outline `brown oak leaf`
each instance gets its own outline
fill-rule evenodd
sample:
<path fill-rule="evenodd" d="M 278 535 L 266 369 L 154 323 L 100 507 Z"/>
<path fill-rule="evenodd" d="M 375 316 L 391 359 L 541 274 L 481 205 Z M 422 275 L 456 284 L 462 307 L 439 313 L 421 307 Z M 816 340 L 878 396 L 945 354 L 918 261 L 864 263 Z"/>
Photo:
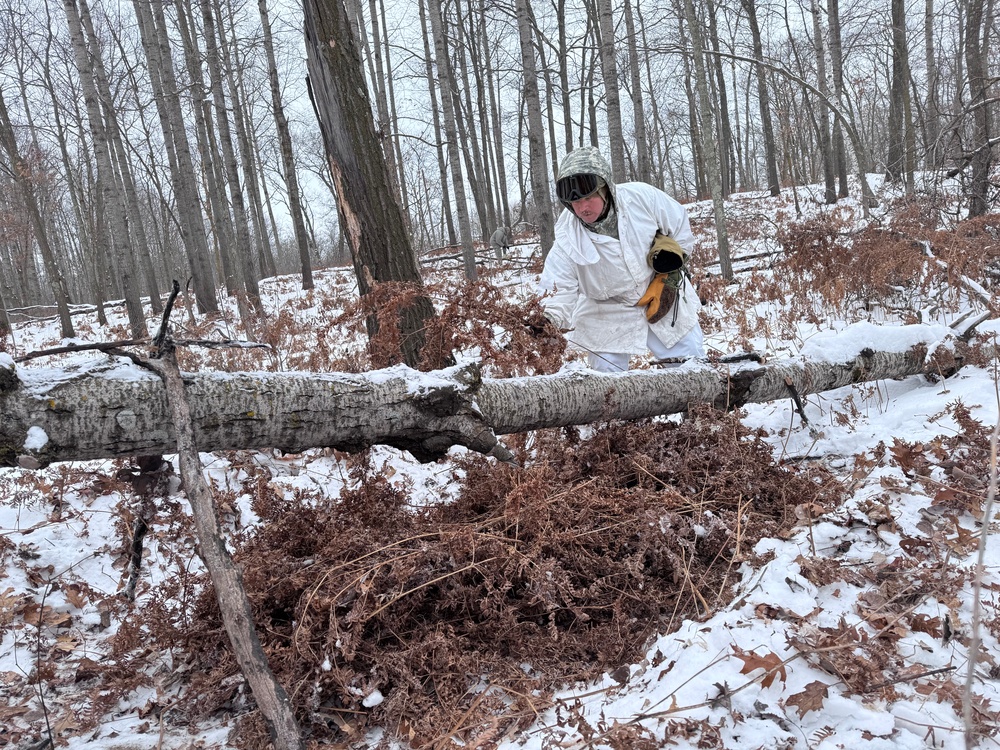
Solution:
<path fill-rule="evenodd" d="M 766 688 L 770 686 L 778 675 L 784 682 L 788 676 L 782 660 L 778 655 L 769 652 L 761 656 L 753 652 L 746 652 L 734 645 L 735 655 L 743 661 L 745 665 L 740 669 L 741 674 L 747 675 L 756 669 L 763 669 L 766 673 L 761 682 L 762 687 Z"/>
<path fill-rule="evenodd" d="M 824 699 L 828 696 L 828 685 L 819 681 L 814 681 L 805 686 L 804 690 L 789 697 L 786 701 L 786 705 L 796 706 L 799 718 L 803 717 L 810 711 L 817 711 L 822 707 Z"/>

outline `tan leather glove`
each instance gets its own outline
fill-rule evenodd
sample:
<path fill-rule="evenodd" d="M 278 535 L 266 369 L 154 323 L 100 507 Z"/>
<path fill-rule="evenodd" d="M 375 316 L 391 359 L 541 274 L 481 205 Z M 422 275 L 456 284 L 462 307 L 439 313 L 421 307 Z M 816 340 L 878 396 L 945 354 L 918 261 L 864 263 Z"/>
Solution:
<path fill-rule="evenodd" d="M 670 273 L 683 267 L 688 256 L 676 240 L 667 235 L 657 232 L 647 254 L 647 264 L 658 273 Z"/>
<path fill-rule="evenodd" d="M 675 271 L 668 273 L 659 273 L 655 274 L 645 293 L 635 305 L 640 306 L 646 306 L 645 314 L 649 323 L 653 324 L 661 320 L 674 305 L 680 285 L 683 281 L 683 273 L 679 266 Z"/>

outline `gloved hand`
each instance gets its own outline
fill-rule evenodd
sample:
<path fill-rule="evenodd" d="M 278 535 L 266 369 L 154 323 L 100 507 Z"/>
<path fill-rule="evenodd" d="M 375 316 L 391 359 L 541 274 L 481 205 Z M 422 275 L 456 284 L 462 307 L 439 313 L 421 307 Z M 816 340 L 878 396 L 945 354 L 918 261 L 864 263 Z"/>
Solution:
<path fill-rule="evenodd" d="M 549 338 L 558 337 L 562 331 L 556 327 L 554 323 L 545 315 L 534 315 L 525 319 L 524 323 L 532 337 L 539 338 Z"/>
<path fill-rule="evenodd" d="M 670 236 L 657 232 L 647 254 L 647 263 L 656 273 L 669 273 L 682 268 L 687 260 L 686 254 L 677 241 Z"/>
<path fill-rule="evenodd" d="M 645 314 L 649 323 L 654 324 L 661 320 L 674 305 L 680 285 L 683 281 L 683 272 L 680 267 L 669 273 L 657 273 L 656 272 L 645 293 L 635 305 L 646 307 Z"/>

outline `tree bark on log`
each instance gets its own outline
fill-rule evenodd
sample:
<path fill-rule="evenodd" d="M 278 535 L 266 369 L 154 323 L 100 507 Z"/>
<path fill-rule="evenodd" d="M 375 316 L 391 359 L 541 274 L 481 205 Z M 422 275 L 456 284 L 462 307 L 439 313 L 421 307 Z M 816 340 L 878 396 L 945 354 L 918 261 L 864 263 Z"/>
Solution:
<path fill-rule="evenodd" d="M 689 363 L 682 368 L 602 374 L 588 370 L 568 371 L 553 375 L 505 379 L 481 378 L 475 365 L 423 373 L 402 365 L 363 374 L 272 373 L 268 372 L 184 374 L 197 446 L 203 451 L 276 448 L 290 453 L 320 446 L 355 451 L 379 443 L 408 450 L 421 460 L 431 460 L 457 444 L 504 459 L 511 458 L 496 435 L 616 419 L 628 420 L 684 412 L 692 403 L 707 402 L 724 409 L 792 397 L 790 386 L 801 396 L 859 383 L 939 371 L 927 365 L 928 346 L 937 342 L 930 336 L 905 352 L 866 349 L 837 363 L 799 357 L 766 364 L 716 365 Z M 89 370 L 15 369 L 11 358 L 0 355 L 0 465 L 38 466 L 52 462 L 174 453 L 177 439 L 161 380 L 124 361 L 96 361 Z"/>

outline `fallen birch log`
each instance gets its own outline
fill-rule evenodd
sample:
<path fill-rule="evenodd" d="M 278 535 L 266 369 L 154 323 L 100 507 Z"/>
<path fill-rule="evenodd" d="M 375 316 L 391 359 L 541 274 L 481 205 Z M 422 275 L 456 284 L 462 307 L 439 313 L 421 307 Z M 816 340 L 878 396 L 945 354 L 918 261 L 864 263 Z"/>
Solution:
<path fill-rule="evenodd" d="M 725 409 L 825 391 L 856 383 L 928 373 L 928 353 L 943 336 L 940 326 L 907 326 L 892 329 L 898 350 L 867 348 L 836 361 L 815 357 L 798 357 L 765 364 L 717 365 L 692 361 L 677 369 L 635 370 L 614 375 L 579 369 L 552 375 L 504 379 L 481 378 L 475 365 L 427 373 L 400 366 L 362 374 L 219 372 L 184 374 L 198 449 L 204 451 L 275 448 L 289 453 L 325 446 L 353 452 L 375 444 L 397 446 L 426 461 L 441 455 L 454 444 L 503 458 L 510 457 L 495 436 L 614 419 L 629 420 L 682 412 L 695 402 L 708 402 Z M 91 367 L 74 371 L 17 367 L 8 356 L 0 354 L 0 465 L 40 466 L 51 462 L 174 453 L 177 442 L 161 379 L 122 359 L 96 360 Z"/>

